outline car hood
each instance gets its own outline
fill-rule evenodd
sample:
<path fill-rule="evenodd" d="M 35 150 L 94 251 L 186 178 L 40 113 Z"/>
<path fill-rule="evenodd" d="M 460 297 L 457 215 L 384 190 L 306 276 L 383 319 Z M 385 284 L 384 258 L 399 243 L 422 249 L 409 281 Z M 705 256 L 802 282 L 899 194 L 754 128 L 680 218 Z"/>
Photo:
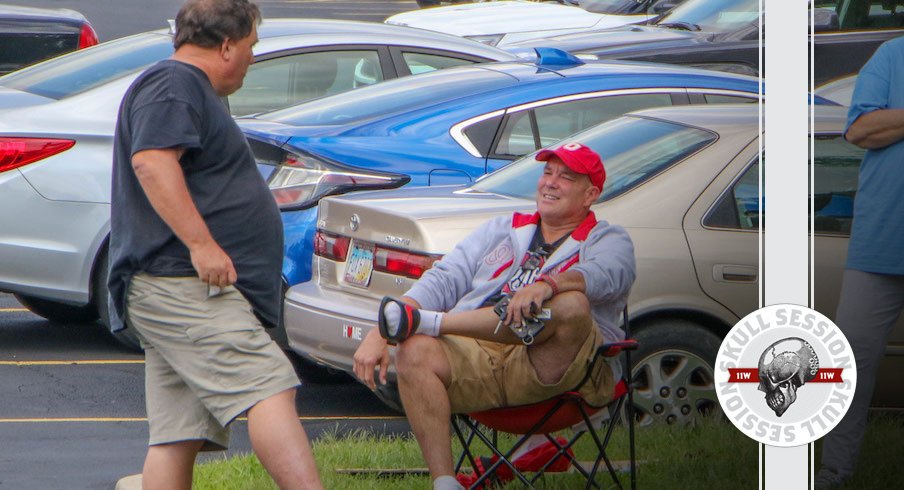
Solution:
<path fill-rule="evenodd" d="M 320 200 L 320 227 L 335 232 L 378 243 L 401 239 L 407 248 L 441 254 L 448 253 L 462 237 L 493 216 L 509 214 L 516 211 L 531 212 L 536 208 L 533 201 L 477 192 L 462 186 L 435 186 L 437 187 L 407 188 L 396 190 L 354 193 Z M 353 214 L 357 215 L 360 228 L 354 233 L 350 227 L 350 219 Z M 453 223 L 449 221 L 449 216 L 457 216 Z"/>
<path fill-rule="evenodd" d="M 401 25 L 439 31 L 464 36 L 495 34 L 528 31 L 540 31 L 553 29 L 602 27 L 637 22 L 637 16 L 620 16 L 592 13 L 578 7 L 546 3 L 518 1 L 501 1 L 457 5 L 406 12 L 389 17 L 385 23 Z M 612 18 L 614 22 L 597 26 L 606 18 Z"/>
<path fill-rule="evenodd" d="M 54 99 L 49 98 L 15 89 L 0 86 L 0 110 L 12 109 L 22 107 L 49 103 L 54 102 Z"/>
<path fill-rule="evenodd" d="M 504 49 L 510 49 L 530 47 L 552 47 L 575 53 L 585 52 L 604 53 L 611 51 L 631 50 L 634 46 L 649 48 L 654 45 L 690 44 L 711 39 L 713 33 L 689 31 L 648 26 L 624 26 L 617 28 L 528 40 L 507 45 Z"/>

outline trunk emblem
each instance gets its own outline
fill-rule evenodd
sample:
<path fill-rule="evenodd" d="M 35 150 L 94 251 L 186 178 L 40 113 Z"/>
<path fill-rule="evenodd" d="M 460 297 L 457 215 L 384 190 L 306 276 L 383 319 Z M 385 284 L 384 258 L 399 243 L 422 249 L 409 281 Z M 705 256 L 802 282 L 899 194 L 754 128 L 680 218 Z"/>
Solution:
<path fill-rule="evenodd" d="M 360 225 L 360 219 L 358 215 L 357 214 L 353 214 L 350 219 L 349 225 L 352 231 L 357 231 Z"/>

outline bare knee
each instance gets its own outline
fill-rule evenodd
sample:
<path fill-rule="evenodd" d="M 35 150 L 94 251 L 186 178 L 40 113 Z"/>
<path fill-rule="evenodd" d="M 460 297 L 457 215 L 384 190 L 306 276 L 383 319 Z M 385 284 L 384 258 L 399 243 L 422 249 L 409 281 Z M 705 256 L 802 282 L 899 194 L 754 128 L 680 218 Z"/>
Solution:
<path fill-rule="evenodd" d="M 399 345 L 396 354 L 396 366 L 399 379 L 402 383 L 420 378 L 425 375 L 439 376 L 447 384 L 449 368 L 447 359 L 438 339 L 423 335 L 415 335 Z"/>
<path fill-rule="evenodd" d="M 569 291 L 557 295 L 546 303 L 552 311 L 552 319 L 549 326 L 554 327 L 553 337 L 572 340 L 585 338 L 593 325 L 589 300 L 583 293 L 575 291 Z"/>

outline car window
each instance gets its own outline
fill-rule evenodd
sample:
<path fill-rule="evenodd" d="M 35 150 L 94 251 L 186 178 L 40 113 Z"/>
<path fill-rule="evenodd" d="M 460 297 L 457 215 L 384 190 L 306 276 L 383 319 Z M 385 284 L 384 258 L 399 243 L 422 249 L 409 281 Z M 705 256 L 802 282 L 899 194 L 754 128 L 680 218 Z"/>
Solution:
<path fill-rule="evenodd" d="M 634 0 L 581 0 L 578 5 L 585 10 L 596 13 L 605 14 L 631 15 L 634 14 L 645 14 L 647 7 L 647 2 Z"/>
<path fill-rule="evenodd" d="M 703 225 L 709 227 L 758 231 L 761 217 L 759 183 L 760 159 L 756 159 L 748 166 L 737 180 L 722 195 L 703 220 Z"/>
<path fill-rule="evenodd" d="M 415 75 L 441 69 L 473 64 L 476 62 L 459 58 L 434 54 L 410 52 L 403 52 L 402 56 L 411 74 Z"/>
<path fill-rule="evenodd" d="M 378 52 L 371 50 L 339 50 L 333 51 L 306 53 L 259 61 L 250 67 L 244 81 L 242 88 L 229 97 L 229 104 L 232 114 L 238 116 L 252 114 L 282 108 L 315 98 L 340 93 L 361 86 L 370 85 L 383 80 L 382 72 Z"/>
<path fill-rule="evenodd" d="M 28 67 L 0 78 L 0 85 L 11 88 L 55 99 L 63 99 L 86 91 L 143 69 L 160 60 L 170 57 L 173 52 L 172 39 L 169 35 L 150 33 L 125 38 L 108 42 L 89 49 L 81 50 L 56 58 L 35 66 Z"/>
<path fill-rule="evenodd" d="M 597 152 L 606 163 L 607 179 L 599 202 L 613 198 L 638 186 L 690 155 L 707 146 L 718 138 L 711 132 L 671 122 L 625 115 L 567 138 L 585 144 Z M 537 181 L 544 166 L 536 161 L 533 154 L 524 157 L 487 176 L 472 186 L 474 190 L 527 199 L 534 199 Z"/>
<path fill-rule="evenodd" d="M 671 105 L 671 96 L 665 92 L 658 94 L 636 94 L 605 96 L 571 101 L 548 105 L 529 110 L 512 113 L 507 120 L 499 139 L 495 153 L 500 156 L 520 156 L 552 144 L 577 132 L 632 111 L 654 107 Z M 531 117 L 536 119 L 535 125 L 531 125 Z"/>
<path fill-rule="evenodd" d="M 845 141 L 841 135 L 818 135 L 814 142 L 814 183 L 813 208 L 815 213 L 814 228 L 817 233 L 824 233 L 849 235 L 853 216 L 853 206 L 857 187 L 859 166 L 866 151 Z"/>
<path fill-rule="evenodd" d="M 842 31 L 867 29 L 872 30 L 896 28 L 904 27 L 904 11 L 899 2 L 886 0 L 819 0 L 813 5 L 817 8 L 830 9 L 835 11 L 838 17 L 838 25 Z"/>

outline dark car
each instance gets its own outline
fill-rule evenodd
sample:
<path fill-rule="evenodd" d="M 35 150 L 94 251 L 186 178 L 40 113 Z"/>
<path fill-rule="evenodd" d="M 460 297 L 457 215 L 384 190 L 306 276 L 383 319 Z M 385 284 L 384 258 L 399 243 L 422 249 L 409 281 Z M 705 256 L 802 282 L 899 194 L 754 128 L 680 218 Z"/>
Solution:
<path fill-rule="evenodd" d="M 761 0 L 689 0 L 660 18 L 645 25 L 638 25 L 537 39 L 506 45 L 509 50 L 538 46 L 559 48 L 587 58 L 649 61 L 687 65 L 749 75 L 761 75 L 759 44 L 760 31 L 764 24 L 760 9 Z M 904 10 L 896 11 L 895 2 L 876 0 L 823 0 L 814 2 L 815 60 L 815 82 L 817 86 L 829 81 L 856 73 L 882 42 L 904 34 Z"/>
<path fill-rule="evenodd" d="M 4 5 L 0 5 L 0 71 L 0 76 L 22 67 L 68 52 L 98 44 L 97 35 L 85 17 L 76 11 L 67 9 L 49 9 Z"/>

